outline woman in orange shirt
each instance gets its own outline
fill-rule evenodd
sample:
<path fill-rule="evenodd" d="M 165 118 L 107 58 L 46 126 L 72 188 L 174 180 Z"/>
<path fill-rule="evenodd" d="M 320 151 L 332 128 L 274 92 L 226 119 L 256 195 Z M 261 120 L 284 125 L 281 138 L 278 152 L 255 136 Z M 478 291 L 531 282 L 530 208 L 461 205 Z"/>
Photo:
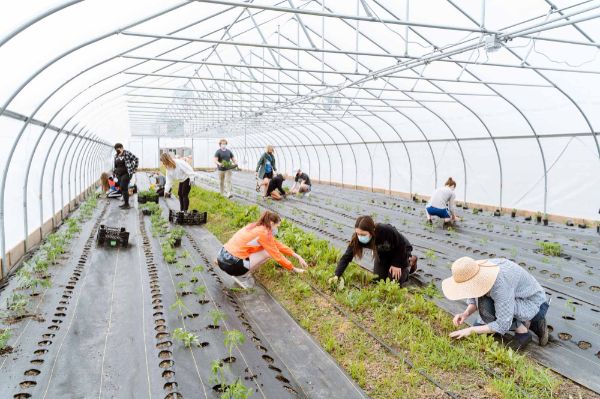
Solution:
<path fill-rule="evenodd" d="M 258 221 L 247 226 L 236 232 L 226 244 L 219 251 L 216 262 L 223 271 L 228 274 L 243 288 L 248 288 L 254 285 L 252 274 L 269 259 L 273 259 L 283 267 L 291 271 L 302 273 L 304 269 L 296 268 L 285 256 L 294 256 L 304 268 L 308 267 L 304 259 L 290 248 L 275 239 L 281 220 L 279 214 L 267 210 L 263 213 Z"/>

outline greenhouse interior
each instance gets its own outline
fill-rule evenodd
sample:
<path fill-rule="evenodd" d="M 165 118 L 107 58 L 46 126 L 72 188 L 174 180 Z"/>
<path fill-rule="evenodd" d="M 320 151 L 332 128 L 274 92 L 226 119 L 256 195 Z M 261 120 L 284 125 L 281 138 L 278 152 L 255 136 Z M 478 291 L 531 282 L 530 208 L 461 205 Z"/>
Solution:
<path fill-rule="evenodd" d="M 125 0 L 42 0 L 5 4 L 0 15 L 0 260 L 0 399 L 49 398 L 389 399 L 394 398 L 600 398 L 600 0 Z"/>

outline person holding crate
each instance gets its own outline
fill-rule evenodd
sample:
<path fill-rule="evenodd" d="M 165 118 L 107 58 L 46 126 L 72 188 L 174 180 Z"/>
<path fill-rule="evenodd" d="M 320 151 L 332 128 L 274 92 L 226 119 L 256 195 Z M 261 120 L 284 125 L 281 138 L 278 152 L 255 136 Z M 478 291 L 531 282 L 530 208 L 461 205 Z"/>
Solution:
<path fill-rule="evenodd" d="M 232 179 L 232 170 L 238 165 L 234 155 L 227 147 L 228 143 L 226 139 L 222 139 L 218 142 L 220 147 L 216 152 L 214 156 L 214 162 L 216 165 L 219 173 L 220 191 L 221 195 L 231 199 L 232 195 L 231 191 L 232 189 L 231 177 Z"/>

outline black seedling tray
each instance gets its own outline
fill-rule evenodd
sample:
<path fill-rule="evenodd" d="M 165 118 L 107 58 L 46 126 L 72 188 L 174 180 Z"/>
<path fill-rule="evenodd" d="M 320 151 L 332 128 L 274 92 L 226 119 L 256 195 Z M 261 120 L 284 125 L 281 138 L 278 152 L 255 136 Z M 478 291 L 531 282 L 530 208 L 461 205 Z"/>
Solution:
<path fill-rule="evenodd" d="M 156 198 L 152 198 L 140 197 L 138 194 L 138 203 L 142 204 L 150 202 L 159 203 L 159 198 L 157 194 Z"/>
<path fill-rule="evenodd" d="M 128 247 L 129 232 L 126 231 L 124 227 L 117 228 L 115 227 L 109 227 L 104 225 L 100 225 L 97 235 L 96 240 L 98 246 L 108 245 L 113 247 L 120 246 L 124 248 Z"/>
<path fill-rule="evenodd" d="M 174 224 L 191 225 L 198 225 L 203 224 L 207 222 L 207 212 L 198 212 L 196 209 L 190 212 L 186 211 L 177 211 L 169 210 L 169 221 Z"/>

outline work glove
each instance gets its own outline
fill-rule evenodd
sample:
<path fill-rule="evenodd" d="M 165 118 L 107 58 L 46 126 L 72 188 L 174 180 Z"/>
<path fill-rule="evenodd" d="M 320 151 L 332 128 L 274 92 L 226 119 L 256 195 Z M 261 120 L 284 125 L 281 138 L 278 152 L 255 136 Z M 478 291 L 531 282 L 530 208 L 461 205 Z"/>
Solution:
<path fill-rule="evenodd" d="M 333 290 L 341 291 L 344 289 L 345 283 L 344 278 L 342 277 L 334 276 L 328 279 L 328 283 Z"/>

